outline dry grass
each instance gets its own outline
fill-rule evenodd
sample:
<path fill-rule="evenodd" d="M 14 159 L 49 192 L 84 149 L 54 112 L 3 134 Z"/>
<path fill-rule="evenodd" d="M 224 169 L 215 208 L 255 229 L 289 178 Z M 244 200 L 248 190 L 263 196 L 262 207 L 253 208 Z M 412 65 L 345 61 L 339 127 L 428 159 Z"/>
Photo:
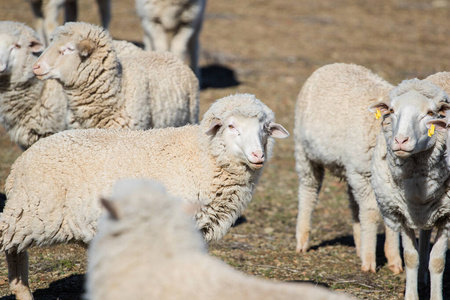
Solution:
<path fill-rule="evenodd" d="M 436 72 L 450 69 L 450 57 L 448 49 L 450 1 L 388 0 L 367 1 L 357 0 L 296 0 L 234 0 L 222 1 L 210 0 L 201 38 L 202 48 L 201 67 L 214 67 L 209 75 L 217 76 L 205 79 L 214 86 L 233 82 L 232 74 L 241 84 L 224 87 L 211 87 L 201 91 L 201 113 L 205 112 L 212 100 L 237 92 L 252 92 L 276 112 L 277 120 L 293 132 L 295 99 L 304 81 L 317 67 L 334 62 L 345 62 L 363 65 L 375 71 L 393 84 L 397 84 L 403 79 L 416 77 L 421 78 Z M 294 169 L 293 138 L 277 142 L 274 157 L 265 170 L 253 200 L 245 214 L 245 221 L 231 230 L 222 241 L 210 245 L 211 253 L 243 272 L 261 277 L 294 282 L 311 282 L 351 294 L 360 299 L 402 299 L 404 290 L 405 274 L 393 275 L 388 271 L 382 251 L 383 234 L 380 230 L 376 274 L 364 274 L 360 272 L 351 234 L 352 226 L 343 182 L 328 175 L 313 218 L 312 250 L 302 255 L 295 253 L 295 228 L 297 209 L 297 179 Z M 30 266 L 31 285 L 37 299 L 80 299 L 86 264 L 84 248 L 69 245 L 31 251 Z M 111 32 L 115 38 L 140 42 L 142 33 L 132 0 L 115 0 L 113 4 L 113 14 Z M 0 4 L 0 19 L 21 21 L 33 25 L 28 3 L 2 0 Z M 1 131 L 0 136 L 0 181 L 2 187 L 11 165 L 20 152 Z M 80 0 L 80 16 L 83 21 L 99 23 L 93 1 Z M 0 295 L 8 295 L 7 272 L 4 260 L 0 260 Z M 450 299 L 450 269 L 447 265 L 444 290 L 446 299 Z M 330 115 L 330 123 L 323 126 L 332 126 L 332 115 L 340 112 L 328 111 L 324 107 L 324 113 Z"/>

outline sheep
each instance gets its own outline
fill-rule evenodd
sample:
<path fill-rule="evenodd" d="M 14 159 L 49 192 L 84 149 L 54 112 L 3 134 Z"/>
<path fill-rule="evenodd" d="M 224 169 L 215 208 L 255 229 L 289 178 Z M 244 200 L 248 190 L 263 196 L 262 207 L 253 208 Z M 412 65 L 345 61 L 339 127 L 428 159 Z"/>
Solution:
<path fill-rule="evenodd" d="M 406 276 L 405 299 L 418 299 L 418 281 L 427 284 L 427 263 L 430 272 L 431 290 L 431 300 L 442 299 L 442 278 L 445 265 L 445 255 L 447 247 L 450 211 L 450 172 L 445 162 L 445 135 L 441 132 L 427 129 L 427 123 L 449 108 L 447 94 L 437 86 L 426 80 L 411 79 L 404 81 L 389 93 L 389 102 L 380 102 L 369 108 L 373 111 L 377 110 L 383 117 L 382 130 L 378 136 L 372 159 L 372 184 L 381 213 L 387 225 L 396 231 L 401 231 L 404 253 Z M 429 254 L 431 230 L 437 228 L 434 246 Z M 415 231 L 420 229 L 419 244 L 417 246 Z"/>
<path fill-rule="evenodd" d="M 98 233 L 89 246 L 88 253 L 88 266 L 85 298 L 91 300 L 110 299 L 157 299 L 161 300 L 178 299 L 217 300 L 240 299 L 244 300 L 295 299 L 351 299 L 345 295 L 337 293 L 309 284 L 278 283 L 245 275 L 233 269 L 221 261 L 208 255 L 205 245 L 192 219 L 186 211 L 190 211 L 179 199 L 169 195 L 162 184 L 154 181 L 130 179 L 118 182 L 114 187 L 112 195 L 101 200 L 106 212 L 99 220 Z"/>
<path fill-rule="evenodd" d="M 77 0 L 30 0 L 31 7 L 35 18 L 35 27 L 41 40 L 47 45 L 50 43 L 50 35 L 58 25 L 58 18 L 59 12 L 64 5 L 65 9 L 65 22 L 77 21 Z M 102 26 L 106 29 L 108 29 L 111 17 L 110 8 L 110 0 L 96 0 L 101 17 Z"/>
<path fill-rule="evenodd" d="M 129 56 L 116 54 L 110 35 L 99 26 L 80 22 L 66 24 L 57 28 L 52 35 L 53 42 L 34 64 L 34 72 L 39 80 L 56 79 L 63 85 L 63 89 L 68 99 L 68 126 L 74 129 L 97 128 L 117 128 L 140 129 L 159 128 L 171 126 L 178 127 L 189 123 L 194 124 L 198 123 L 198 112 L 199 108 L 198 97 L 198 81 L 190 69 L 170 53 L 158 53 L 141 51 Z"/>
<path fill-rule="evenodd" d="M 170 193 L 187 201 L 199 205 L 199 210 L 194 213 L 194 218 L 206 241 L 218 240 L 224 235 L 250 202 L 265 162 L 270 155 L 274 143 L 273 138 L 287 138 L 289 134 L 284 127 L 274 121 L 274 113 L 252 94 L 236 94 L 217 100 L 204 115 L 201 124 L 174 128 L 154 129 L 145 131 L 94 129 L 64 131 L 37 142 L 19 157 L 14 164 L 5 184 L 7 201 L 0 219 L 0 251 L 6 251 L 11 289 L 19 299 L 31 299 L 27 278 L 27 249 L 33 246 L 49 245 L 66 242 L 88 243 L 95 235 L 98 218 L 101 212 L 97 197 L 109 189 L 114 182 L 122 178 L 149 178 L 163 182 Z"/>
<path fill-rule="evenodd" d="M 170 51 L 183 61 L 188 53 L 190 62 L 190 66 L 198 78 L 200 78 L 198 65 L 199 37 L 204 16 L 204 12 L 206 4 L 206 0 L 136 0 L 136 11 L 140 18 L 144 34 L 143 42 L 146 50 L 161 51 Z"/>
<path fill-rule="evenodd" d="M 381 218 L 370 182 L 371 175 L 370 163 L 376 136 L 380 129 L 379 123 L 367 110 L 368 106 L 386 97 L 393 86 L 367 68 L 352 64 L 336 63 L 320 67 L 307 79 L 298 96 L 296 105 L 294 130 L 296 169 L 299 179 L 298 201 L 299 205 L 296 233 L 297 243 L 296 252 L 306 252 L 309 246 L 309 238 L 311 223 L 311 217 L 323 180 L 325 167 L 347 181 L 348 193 L 354 223 L 353 227 L 356 250 L 362 261 L 361 268 L 364 272 L 376 272 L 376 237 L 378 224 Z M 395 273 L 402 272 L 402 262 L 399 251 L 399 235 L 386 227 L 385 253 L 389 269 Z M 330 113 L 332 117 L 332 126 L 324 125 L 330 123 Z"/>
<path fill-rule="evenodd" d="M 67 101 L 59 83 L 54 80 L 43 82 L 36 79 L 31 68 L 44 47 L 37 37 L 36 32 L 24 24 L 10 21 L 0 21 L 0 122 L 4 127 L 12 140 L 24 151 L 38 140 L 67 128 L 65 120 L 67 109 Z"/>
<path fill-rule="evenodd" d="M 427 77 L 425 80 L 435 84 L 436 85 L 442 89 L 447 93 L 447 96 L 450 92 L 450 72 L 438 72 Z"/>

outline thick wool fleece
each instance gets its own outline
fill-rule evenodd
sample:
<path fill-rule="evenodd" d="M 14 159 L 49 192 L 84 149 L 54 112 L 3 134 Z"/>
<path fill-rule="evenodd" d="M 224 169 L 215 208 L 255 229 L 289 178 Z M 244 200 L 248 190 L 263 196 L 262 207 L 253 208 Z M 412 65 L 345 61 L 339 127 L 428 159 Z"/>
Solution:
<path fill-rule="evenodd" d="M 296 168 L 299 178 L 299 212 L 297 220 L 297 251 L 307 251 L 309 244 L 309 236 L 311 225 L 311 217 L 324 176 L 324 167 L 347 181 L 350 204 L 354 223 L 354 236 L 357 253 L 361 255 L 363 271 L 376 271 L 376 235 L 381 218 L 370 182 L 371 178 L 370 164 L 381 121 L 368 111 L 369 106 L 377 102 L 387 99 L 389 92 L 395 87 L 365 67 L 351 64 L 336 63 L 319 68 L 313 73 L 304 84 L 297 99 L 294 129 Z M 398 235 L 389 233 L 386 242 L 386 253 L 390 269 L 395 272 L 401 272 L 401 260 L 398 248 Z"/>
<path fill-rule="evenodd" d="M 85 298 L 92 300 L 108 299 L 112 300 L 128 298 L 137 299 L 155 299 L 162 300 L 195 299 L 201 300 L 212 299 L 223 300 L 234 299 L 238 300 L 309 299 L 350 299 L 350 297 L 308 284 L 294 284 L 280 283 L 251 277 L 234 270 L 222 262 L 208 255 L 205 245 L 192 220 L 187 214 L 180 201 L 168 195 L 161 184 L 154 182 L 126 180 L 116 184 L 112 197 L 108 201 L 111 213 L 104 214 L 99 223 L 99 233 L 91 243 L 88 254 L 88 268 Z"/>
<path fill-rule="evenodd" d="M 140 51 L 128 56 L 116 54 L 112 40 L 107 31 L 96 25 L 81 23 L 67 23 L 63 26 L 58 27 L 52 35 L 53 40 L 70 37 L 73 42 L 77 43 L 86 39 L 92 41 L 95 46 L 94 52 L 80 64 L 72 77 L 63 83 L 64 91 L 68 96 L 70 114 L 68 121 L 70 128 L 118 128 L 143 129 L 181 126 L 189 123 L 194 124 L 198 123 L 198 81 L 192 71 L 177 58 L 169 53 L 159 53 Z"/>
<path fill-rule="evenodd" d="M 413 155 L 406 159 L 399 159 L 386 144 L 392 137 L 392 128 L 388 123 L 378 137 L 372 161 L 372 183 L 377 197 L 377 201 L 384 219 L 388 226 L 395 230 L 399 230 L 402 226 L 411 229 L 431 229 L 435 226 L 440 226 L 442 222 L 450 216 L 450 171 L 446 164 L 445 155 L 446 149 L 444 132 L 435 131 L 436 141 L 434 146 L 427 150 Z M 389 98 L 392 99 L 412 90 L 417 91 L 429 99 L 437 103 L 447 99 L 445 92 L 427 80 L 405 80 L 389 94 Z M 387 117 L 384 122 L 391 123 Z"/>
<path fill-rule="evenodd" d="M 5 35 L 4 42 L 8 39 L 12 43 L 16 42 L 21 44 L 20 52 L 20 56 L 16 58 L 14 62 L 8 62 L 13 64 L 11 73 L 0 76 L 0 123 L 4 126 L 12 141 L 18 144 L 22 149 L 26 149 L 41 138 L 54 134 L 67 128 L 65 120 L 67 108 L 67 101 L 60 84 L 54 80 L 50 80 L 43 82 L 36 79 L 32 71 L 33 65 L 37 58 L 37 54 L 32 53 L 28 48 L 28 46 L 32 40 L 37 40 L 37 35 L 32 29 L 21 23 L 8 21 L 0 22 L 0 35 Z"/>

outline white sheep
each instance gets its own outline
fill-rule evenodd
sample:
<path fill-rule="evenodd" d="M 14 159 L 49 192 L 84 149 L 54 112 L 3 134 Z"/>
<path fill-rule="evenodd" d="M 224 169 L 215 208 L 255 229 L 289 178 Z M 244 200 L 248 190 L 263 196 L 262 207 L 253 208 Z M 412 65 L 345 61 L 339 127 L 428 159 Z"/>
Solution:
<path fill-rule="evenodd" d="M 380 102 L 371 107 L 372 111 L 378 111 L 383 117 L 383 129 L 377 139 L 372 161 L 372 182 L 377 201 L 386 224 L 396 231 L 401 231 L 406 273 L 406 284 L 405 299 L 418 299 L 418 281 L 427 284 L 427 269 L 429 269 L 431 284 L 431 300 L 442 299 L 442 278 L 445 265 L 445 255 L 447 247 L 450 211 L 450 171 L 445 162 L 445 135 L 439 131 L 434 132 L 426 127 L 428 122 L 449 108 L 447 94 L 437 86 L 425 80 L 412 79 L 404 81 L 389 94 L 389 102 Z M 433 228 L 437 229 L 434 245 L 429 256 L 430 236 Z M 420 229 L 419 245 L 417 245 L 415 231 Z"/>
<path fill-rule="evenodd" d="M 114 182 L 122 178 L 150 178 L 163 182 L 171 193 L 191 203 L 199 204 L 199 209 L 194 215 L 198 227 L 202 232 L 206 241 L 219 240 L 242 213 L 250 201 L 266 160 L 273 146 L 273 138 L 284 138 L 290 135 L 281 125 L 274 122 L 274 114 L 267 106 L 250 94 L 237 94 L 217 100 L 205 114 L 200 125 L 188 125 L 178 128 L 157 129 L 144 131 L 93 129 L 64 131 L 37 142 L 19 157 L 13 165 L 5 185 L 7 201 L 0 219 L 0 251 L 6 251 L 11 289 L 19 299 L 31 299 L 27 278 L 27 249 L 33 246 L 49 245 L 66 242 L 88 242 L 94 237 L 101 210 L 97 197 L 108 191 Z"/>
<path fill-rule="evenodd" d="M 325 168 L 347 181 L 348 192 L 354 225 L 354 237 L 357 254 L 361 257 L 362 263 L 361 267 L 362 271 L 376 272 L 376 242 L 377 228 L 381 218 L 370 182 L 370 162 L 377 135 L 381 129 L 378 121 L 366 111 L 368 106 L 385 98 L 393 86 L 366 68 L 358 65 L 338 63 L 321 67 L 307 79 L 298 96 L 295 115 L 295 148 L 296 168 L 299 178 L 299 189 L 298 193 L 299 205 L 296 234 L 298 252 L 306 252 L 309 246 L 309 238 L 311 223 L 311 217 L 322 184 Z M 388 260 L 388 268 L 395 273 L 402 272 L 402 263 L 399 251 L 399 235 L 386 227 L 385 254 Z"/>
<path fill-rule="evenodd" d="M 182 60 L 189 56 L 190 66 L 199 79 L 198 59 L 199 45 L 199 36 L 204 16 L 204 12 L 206 4 L 206 0 L 136 0 L 136 11 L 140 18 L 144 33 L 143 41 L 146 50 L 161 51 L 170 51 Z"/>
<path fill-rule="evenodd" d="M 57 28 L 52 35 L 52 43 L 39 58 L 34 65 L 34 72 L 40 80 L 56 79 L 62 84 L 68 99 L 68 126 L 75 129 L 94 128 L 118 128 L 139 129 L 158 128 L 198 123 L 199 93 L 198 81 L 191 70 L 172 54 L 141 51 L 128 56 L 124 55 L 117 55 L 111 38 L 107 31 L 95 25 L 80 22 L 66 24 Z"/>
<path fill-rule="evenodd" d="M 50 35 L 56 28 L 59 25 L 58 18 L 59 13 L 64 5 L 65 11 L 65 22 L 70 22 L 77 21 L 77 16 L 78 12 L 77 5 L 77 0 L 29 0 L 31 5 L 35 20 L 35 27 L 41 40 L 47 45 L 50 43 Z M 111 17 L 110 8 L 110 0 L 96 0 L 101 18 L 102 26 L 106 29 L 108 29 Z"/>
<path fill-rule="evenodd" d="M 168 195 L 162 184 L 153 181 L 135 180 L 122 180 L 115 185 L 113 195 L 101 200 L 107 212 L 99 220 L 98 233 L 90 245 L 88 252 L 88 266 L 85 298 L 92 300 L 147 299 L 170 300 L 186 299 L 209 300 L 233 300 L 314 299 L 351 299 L 345 295 L 333 292 L 324 288 L 304 283 L 299 284 L 274 282 L 249 276 L 235 270 L 219 260 L 208 255 L 205 245 L 185 207 L 179 199 Z"/>
<path fill-rule="evenodd" d="M 60 131 L 67 128 L 65 120 L 67 108 L 67 101 L 60 84 L 54 80 L 43 82 L 35 78 L 32 67 L 44 47 L 33 30 L 24 24 L 10 21 L 0 21 L 0 123 L 4 126 L 12 141 L 18 144 L 20 148 L 26 149 L 39 139 Z"/>

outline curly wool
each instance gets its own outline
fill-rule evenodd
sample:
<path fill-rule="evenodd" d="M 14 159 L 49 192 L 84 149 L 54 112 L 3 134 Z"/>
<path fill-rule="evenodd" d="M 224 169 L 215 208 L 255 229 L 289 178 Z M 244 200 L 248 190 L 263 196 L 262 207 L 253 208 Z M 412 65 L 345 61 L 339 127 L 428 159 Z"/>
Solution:
<path fill-rule="evenodd" d="M 38 57 L 29 51 L 26 55 L 17 59 L 15 67 L 20 64 L 18 69 L 14 68 L 12 74 L 8 75 L 0 76 L 0 123 L 4 126 L 12 141 L 16 143 L 24 150 L 40 139 L 66 129 L 67 127 L 65 120 L 67 108 L 67 100 L 60 84 L 54 80 L 43 82 L 36 79 L 32 71 L 32 66 Z M 20 41 L 23 47 L 27 47 L 31 39 L 37 39 L 37 35 L 32 29 L 25 25 L 17 22 L 6 21 L 0 23 L 0 34 L 6 34 Z"/>
<path fill-rule="evenodd" d="M 54 40 L 69 36 L 74 43 L 78 43 L 84 40 L 90 40 L 94 45 L 95 51 L 78 66 L 72 77 L 63 82 L 64 90 L 68 97 L 70 116 L 68 121 L 70 128 L 120 128 L 141 129 L 158 128 L 198 123 L 198 81 L 193 73 L 179 59 L 168 53 L 157 53 L 142 51 L 133 52 L 129 55 L 117 54 L 112 40 L 108 33 L 100 27 L 90 24 L 80 22 L 76 23 L 67 23 L 63 26 L 58 27 L 52 35 Z"/>

